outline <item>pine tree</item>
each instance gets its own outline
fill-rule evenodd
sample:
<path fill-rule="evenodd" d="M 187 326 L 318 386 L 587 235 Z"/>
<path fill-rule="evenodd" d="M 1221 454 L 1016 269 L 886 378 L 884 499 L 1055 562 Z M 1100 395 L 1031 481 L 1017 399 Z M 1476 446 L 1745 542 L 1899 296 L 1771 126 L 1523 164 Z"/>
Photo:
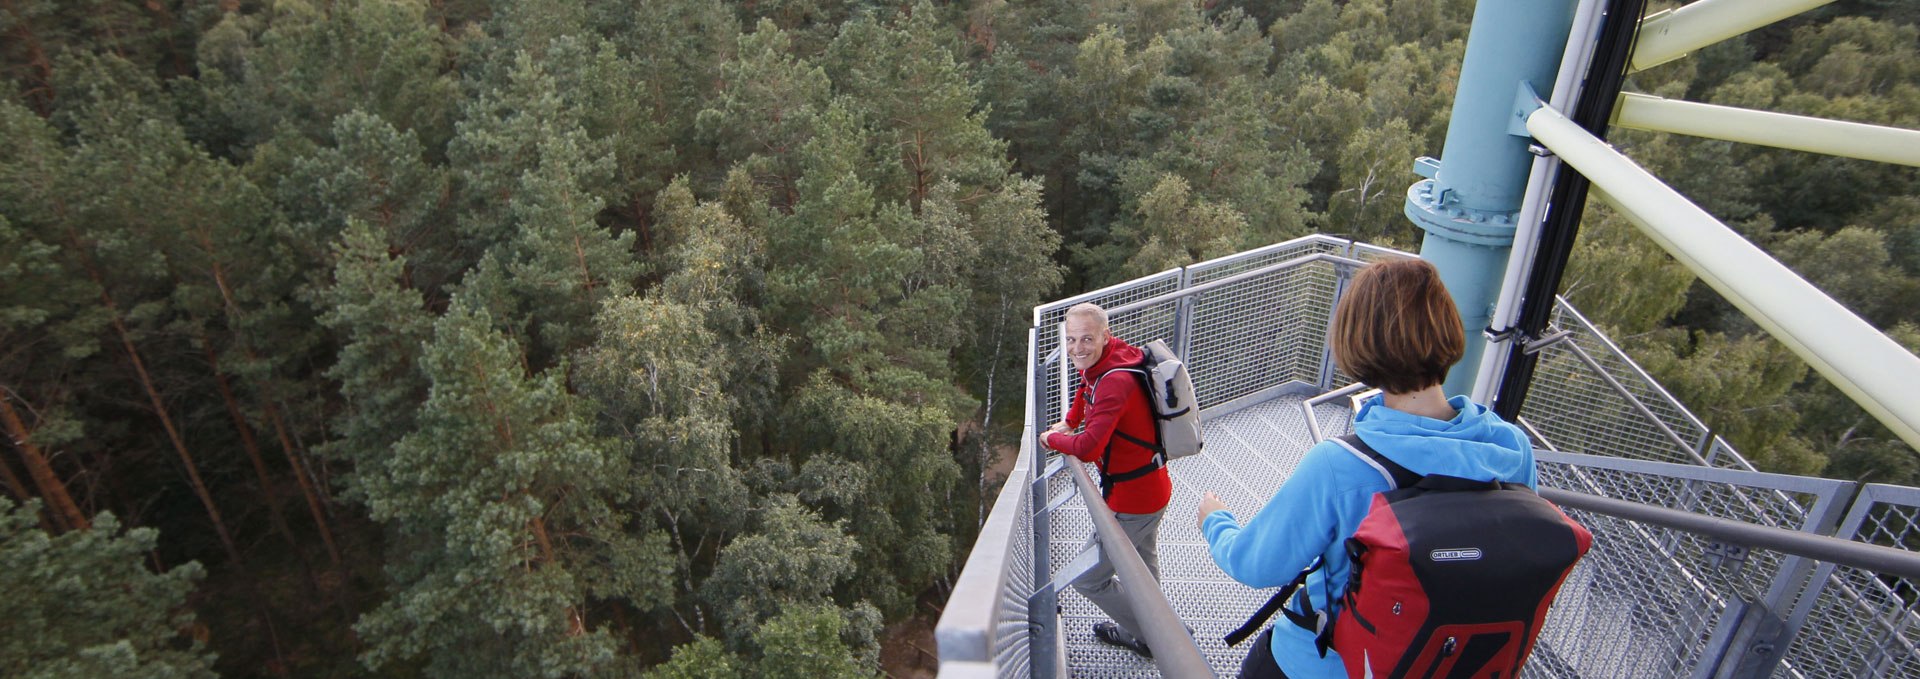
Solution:
<path fill-rule="evenodd" d="M 222 196 L 191 180 L 221 174 L 218 163 L 187 142 L 181 129 L 165 117 L 167 106 L 159 82 L 119 57 L 76 56 L 61 60 L 56 72 L 63 95 L 53 121 L 73 129 L 77 144 L 69 161 L 74 198 L 56 202 L 54 218 L 70 268 L 93 282 L 97 302 L 137 391 L 181 466 L 228 559 L 238 566 L 244 559 L 203 471 L 203 461 L 186 439 L 186 429 L 161 388 L 184 380 L 171 379 L 179 368 L 170 362 L 151 363 L 155 346 L 177 346 L 181 340 L 172 324 L 181 312 L 169 300 L 175 282 L 168 255 L 197 212 L 196 197 L 214 206 L 228 200 L 245 201 L 246 196 Z"/>
<path fill-rule="evenodd" d="M 641 269 L 633 254 L 633 232 L 611 233 L 594 219 L 605 202 L 588 189 L 607 180 L 613 169 L 610 155 L 591 155 L 584 136 L 576 130 L 540 142 L 538 166 L 522 175 L 508 210 L 515 232 L 506 249 L 507 270 L 543 346 L 560 356 L 584 345 L 589 332 L 587 325 L 602 300 L 630 292 Z"/>
<path fill-rule="evenodd" d="M 867 177 L 880 197 L 907 202 L 917 213 L 929 193 L 942 181 L 955 181 L 965 196 L 997 187 L 1006 176 L 1005 143 L 993 138 L 985 126 L 986 113 L 978 108 L 978 89 L 943 40 L 951 34 L 939 25 L 936 10 L 923 1 L 888 26 L 866 17 L 844 26 L 823 60 L 840 100 L 870 126 L 877 156 L 894 161 L 875 168 Z"/>
<path fill-rule="evenodd" d="M 442 286 L 458 277 L 472 257 L 456 251 L 448 213 L 448 178 L 445 168 L 428 163 L 427 150 L 415 132 L 398 129 L 378 115 L 357 110 L 335 117 L 327 135 L 333 142 L 291 159 L 272 184 L 274 200 L 292 226 L 297 242 L 309 243 L 313 253 L 301 258 L 315 268 L 327 268 L 332 260 L 324 246 L 340 237 L 349 220 L 358 220 L 372 228 L 390 253 L 409 258 L 413 265 L 401 273 L 411 287 L 438 296 Z"/>
<path fill-rule="evenodd" d="M 204 570 L 195 561 L 158 573 L 150 572 L 144 563 L 158 541 L 158 532 L 148 528 L 125 530 L 110 512 L 94 516 L 91 528 L 52 536 L 35 527 L 35 504 L 20 506 L 0 497 L 0 598 L 7 602 L 7 615 L 0 619 L 0 673 L 25 679 L 99 677 L 214 677 L 212 655 L 200 641 L 181 639 L 183 632 L 196 623 L 184 604 Z"/>
<path fill-rule="evenodd" d="M 199 40 L 197 60 L 200 77 L 185 84 L 210 108 L 207 136 L 239 152 L 266 141 L 284 129 L 313 140 L 327 140 L 335 118 L 359 108 L 421 138 L 426 147 L 438 151 L 449 137 L 458 92 L 444 38 L 428 19 L 427 3 L 405 0 L 353 0 L 323 3 L 304 0 L 283 0 L 260 14 L 228 13 Z"/>
<path fill-rule="evenodd" d="M 420 361 L 432 387 L 417 416 L 417 428 L 399 440 L 386 455 L 361 464 L 360 485 L 372 517 L 393 527 L 399 557 L 389 562 L 395 595 L 354 626 L 370 646 L 361 658 L 373 670 L 414 657 L 425 658 L 428 676 L 564 676 L 589 672 L 613 662 L 616 647 L 603 621 L 588 618 L 587 598 L 596 584 L 614 580 L 601 553 L 624 542 L 611 518 L 626 463 L 609 441 L 594 434 L 589 409 L 565 391 L 557 372 L 527 376 L 514 341 L 498 332 L 488 314 L 459 300 L 438 322 Z"/>
<path fill-rule="evenodd" d="M 337 245 L 332 284 L 315 295 L 324 312 L 319 320 L 334 332 L 341 344 L 335 362 L 325 374 L 338 382 L 344 406 L 331 427 L 332 439 L 321 449 L 328 457 L 355 463 L 348 469 L 372 471 L 395 443 L 413 430 L 416 410 L 427 394 L 427 381 L 419 363 L 424 344 L 431 336 L 433 318 L 424 309 L 420 293 L 404 284 L 408 263 L 405 255 L 391 255 L 387 239 L 372 226 L 350 217 Z M 365 486 L 352 475 L 347 476 L 344 484 L 350 494 L 364 502 Z"/>
<path fill-rule="evenodd" d="M 772 187 L 774 205 L 789 209 L 799 200 L 800 150 L 815 129 L 816 120 L 827 108 L 831 86 L 824 70 L 808 59 L 793 55 L 792 36 L 764 18 L 753 32 L 741 34 L 734 57 L 721 66 L 720 86 L 710 106 L 697 114 L 697 134 L 701 141 L 714 147 L 718 161 L 750 174 L 755 180 Z"/>
<path fill-rule="evenodd" d="M 64 199 L 65 151 L 57 146 L 53 130 L 23 106 L 0 99 L 0 135 L 15 141 L 0 154 L 0 348 L 0 427 L 18 454 L 28 480 L 45 503 L 54 526 L 65 529 L 86 528 L 89 520 L 66 483 L 73 471 L 60 472 L 48 451 L 80 438 L 79 423 L 65 414 L 72 389 L 67 385 L 74 364 L 100 351 L 97 336 L 105 321 L 94 308 L 97 292 L 92 282 L 67 270 L 60 255 L 56 204 Z M 26 482 L 10 477 L 9 484 L 22 501 L 30 497 Z M 24 222 L 16 225 L 6 215 L 18 215 Z M 11 476 L 11 463 L 0 462 Z"/>

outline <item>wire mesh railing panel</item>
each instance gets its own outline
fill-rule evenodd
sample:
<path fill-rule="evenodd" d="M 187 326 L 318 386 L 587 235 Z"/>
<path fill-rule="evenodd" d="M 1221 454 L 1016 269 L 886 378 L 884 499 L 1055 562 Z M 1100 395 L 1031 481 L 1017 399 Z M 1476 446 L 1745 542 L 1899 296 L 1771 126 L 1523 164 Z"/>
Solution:
<path fill-rule="evenodd" d="M 999 594 L 999 612 L 993 632 L 993 651 L 999 677 L 1006 679 L 1031 677 L 1031 641 L 1028 602 L 1034 591 L 1032 580 L 1034 555 L 1031 493 L 1019 492 L 1020 497 L 1013 529 L 1007 547 L 1005 585 Z M 1010 478 L 1007 483 L 1023 485 L 1017 478 Z"/>
<path fill-rule="evenodd" d="M 1330 254 L 1344 254 L 1352 248 L 1353 244 L 1345 240 L 1323 235 L 1312 235 L 1187 266 L 1188 284 L 1195 285 L 1218 280 L 1304 255 L 1321 253 Z"/>
<path fill-rule="evenodd" d="M 1569 510 L 1568 514 L 1595 534 L 1594 546 L 1563 584 L 1536 644 L 1536 653 L 1548 652 L 1579 677 L 1659 678 L 1687 676 L 1704 648 L 1723 605 L 1699 590 L 1679 565 L 1653 541 L 1637 535 L 1637 523 Z M 1540 676 L 1532 663 L 1521 673 L 1527 677 Z"/>
<path fill-rule="evenodd" d="M 1700 663 L 1713 661 L 1720 652 L 1714 637 L 1723 613 L 1736 602 L 1758 602 L 1780 613 L 1791 607 L 1806 573 L 1806 562 L 1773 550 L 1729 548 L 1713 538 L 1571 509 L 1568 513 L 1594 533 L 1593 548 L 1563 588 L 1539 643 L 1582 677 L 1687 677 Z M 1618 458 L 1540 452 L 1540 485 L 1742 522 L 1792 530 L 1818 530 L 1821 517 L 1852 491 L 1844 482 Z"/>
<path fill-rule="evenodd" d="M 1816 570 L 1814 586 L 1820 589 L 1803 607 L 1807 612 L 1774 677 L 1840 678 L 1845 677 L 1920 677 L 1920 582 L 1848 567 L 1828 565 Z M 1866 485 L 1837 536 L 1856 541 L 1920 552 L 1920 489 L 1880 485 Z"/>
<path fill-rule="evenodd" d="M 1758 470 L 1729 443 L 1719 436 L 1714 436 L 1707 452 L 1706 459 L 1708 465 L 1721 468 L 1754 471 Z"/>
<path fill-rule="evenodd" d="M 1187 361 L 1196 386 L 1198 402 L 1205 409 L 1293 380 L 1317 385 L 1324 360 L 1325 332 L 1337 287 L 1340 264 L 1322 261 L 1284 268 L 1198 295 L 1191 307 L 1192 336 L 1198 339 L 1188 350 Z"/>
<path fill-rule="evenodd" d="M 1177 290 L 1181 287 L 1181 270 L 1171 270 L 1162 273 L 1037 307 L 1035 311 L 1036 344 L 1032 357 L 1034 361 L 1043 361 L 1060 347 L 1061 339 L 1058 328 L 1068 308 L 1083 302 L 1092 302 L 1109 309 Z M 1070 394 L 1078 378 L 1069 370 L 1062 371 L 1058 363 L 1042 369 L 1036 369 L 1035 375 L 1041 389 L 1038 393 L 1047 395 L 1039 405 L 1041 424 L 1059 422 L 1064 416 L 1063 399 L 1059 398 L 1065 381 L 1065 393 Z M 1113 331 L 1130 342 L 1147 340 L 1130 334 L 1135 329 L 1114 323 Z"/>
<path fill-rule="evenodd" d="M 1688 464 L 1705 464 L 1702 450 L 1707 442 L 1708 429 L 1564 300 L 1560 299 L 1554 313 L 1553 330 L 1569 332 L 1566 340 L 1542 348 L 1521 414 L 1560 451 Z M 1720 465 L 1736 467 L 1745 462 L 1730 447 L 1721 453 L 1734 464 Z"/>
<path fill-rule="evenodd" d="M 1059 324 L 1070 305 L 1089 300 L 1109 308 L 1114 333 L 1136 344 L 1160 338 L 1185 349 L 1203 408 L 1232 404 L 1207 419 L 1208 453 L 1172 464 L 1176 492 L 1162 528 L 1162 587 L 1177 611 L 1204 636 L 1217 636 L 1266 596 L 1222 581 L 1188 520 L 1200 491 L 1213 489 L 1235 507 L 1263 505 L 1312 443 L 1292 385 L 1313 384 L 1324 390 L 1350 382 L 1330 365 L 1325 338 L 1332 311 L 1354 263 L 1405 255 L 1332 238 L 1312 237 L 1161 274 L 1036 308 L 1032 410 L 1036 428 L 1059 420 L 1078 376 L 1059 355 Z M 1736 628 L 1756 609 L 1784 617 L 1791 643 L 1775 675 L 1785 677 L 1920 676 L 1919 585 L 1879 574 L 1824 565 L 1765 549 L 1730 548 L 1700 535 L 1579 511 L 1569 512 L 1596 534 L 1594 549 L 1566 581 L 1525 673 L 1529 677 L 1684 677 L 1726 666 Z M 1553 326 L 1566 335 L 1544 345 L 1521 423 L 1550 449 L 1540 452 L 1541 485 L 1747 523 L 1829 534 L 1854 483 L 1758 473 L 1562 299 Z M 1008 590 L 1001 592 L 991 642 L 1000 676 L 1023 676 L 1038 660 L 1026 624 L 1035 565 L 1055 575 L 1072 566 L 1092 528 L 1068 475 L 1056 474 L 1045 482 L 1046 498 L 1066 501 L 1045 515 L 1051 538 L 1045 546 L 1030 543 L 1037 520 L 1030 493 L 1021 494 L 1019 531 L 1030 544 L 1007 547 Z M 1155 676 L 1151 665 L 1088 639 L 1099 612 L 1072 591 L 1060 592 L 1057 636 L 1075 676 Z M 1859 504 L 1841 532 L 1852 539 L 1913 549 L 1920 544 L 1920 490 L 1889 488 Z M 1352 414 L 1339 402 L 1314 408 L 1327 436 L 1338 432 Z M 1235 667 L 1240 653 L 1202 639 L 1202 650 L 1217 669 Z"/>

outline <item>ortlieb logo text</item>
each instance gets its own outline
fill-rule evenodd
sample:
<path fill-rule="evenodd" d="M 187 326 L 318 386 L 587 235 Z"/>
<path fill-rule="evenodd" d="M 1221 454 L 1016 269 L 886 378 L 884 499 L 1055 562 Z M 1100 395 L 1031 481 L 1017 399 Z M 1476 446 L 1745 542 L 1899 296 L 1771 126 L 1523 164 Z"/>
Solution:
<path fill-rule="evenodd" d="M 1431 559 L 1436 562 L 1447 561 L 1467 561 L 1480 559 L 1483 553 L 1477 548 L 1452 548 L 1433 550 L 1430 554 Z"/>

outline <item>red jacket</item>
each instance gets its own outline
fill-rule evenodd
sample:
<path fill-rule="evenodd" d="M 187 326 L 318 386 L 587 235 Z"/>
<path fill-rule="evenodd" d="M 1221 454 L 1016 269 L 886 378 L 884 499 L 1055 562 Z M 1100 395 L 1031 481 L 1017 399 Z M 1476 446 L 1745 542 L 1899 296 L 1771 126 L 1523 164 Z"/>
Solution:
<path fill-rule="evenodd" d="M 1132 471 L 1152 462 L 1154 453 L 1149 449 L 1114 435 L 1115 429 L 1144 441 L 1155 441 L 1157 435 L 1149 401 L 1137 376 L 1130 373 L 1116 373 L 1105 379 L 1108 371 L 1120 367 L 1137 367 L 1143 357 L 1142 351 L 1115 337 L 1109 340 L 1101 357 L 1084 373 L 1065 420 L 1070 427 L 1086 426 L 1078 433 L 1051 433 L 1046 440 L 1048 447 L 1101 467 L 1102 473 Z M 1170 477 L 1164 467 L 1144 476 L 1115 484 L 1107 501 L 1110 508 L 1118 513 L 1149 514 L 1163 511 L 1172 493 Z M 1112 447 L 1109 469 L 1100 464 L 1110 442 Z M 1090 387 L 1096 380 L 1098 388 L 1097 394 Z"/>

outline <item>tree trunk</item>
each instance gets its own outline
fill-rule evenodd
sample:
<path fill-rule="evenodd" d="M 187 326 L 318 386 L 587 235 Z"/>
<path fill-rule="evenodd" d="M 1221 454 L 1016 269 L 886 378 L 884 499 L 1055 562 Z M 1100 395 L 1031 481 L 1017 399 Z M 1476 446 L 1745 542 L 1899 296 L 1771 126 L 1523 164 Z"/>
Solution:
<path fill-rule="evenodd" d="M 298 541 L 293 535 L 286 521 L 281 501 L 273 490 L 274 484 L 269 474 L 252 426 L 248 423 L 232 391 L 228 378 L 220 369 L 218 358 L 210 339 L 202 336 L 202 344 L 215 378 L 215 383 L 240 439 L 243 448 L 256 473 L 262 494 L 269 508 L 270 520 L 276 531 L 285 538 L 296 554 L 300 553 Z"/>
<path fill-rule="evenodd" d="M 19 504 L 23 505 L 33 497 L 28 490 L 19 476 L 15 473 L 10 464 L 0 458 L 0 476 L 4 476 L 9 492 L 13 494 Z M 56 518 L 44 509 L 35 513 L 43 531 L 53 535 L 66 530 L 62 522 L 56 522 Z"/>
<path fill-rule="evenodd" d="M 322 505 L 322 497 L 312 481 L 310 472 L 296 451 L 296 447 L 292 441 L 287 427 L 273 398 L 263 396 L 261 405 L 274 429 L 279 442 L 305 499 L 320 536 L 328 552 L 332 565 L 337 568 L 344 565 Z M 246 349 L 249 360 L 253 360 L 251 349 Z"/>
<path fill-rule="evenodd" d="M 331 564 L 336 568 L 342 567 L 342 560 L 317 492 L 310 480 L 306 469 L 290 439 L 287 428 L 274 399 L 264 388 L 259 388 L 261 406 L 273 428 L 307 504 L 319 534 L 328 552 Z M 224 267 L 214 253 L 211 239 L 204 234 L 199 234 L 199 243 L 213 261 L 213 275 L 228 315 L 234 319 L 237 328 L 242 320 L 242 315 L 224 273 Z M 250 364 L 258 364 L 260 359 L 236 329 L 235 333 L 237 344 Z M 220 373 L 216 362 L 215 373 Z"/>
<path fill-rule="evenodd" d="M 7 435 L 19 451 L 30 476 L 59 523 L 65 528 L 71 530 L 85 530 L 90 528 L 90 521 L 81 511 L 39 447 L 30 440 L 30 432 L 8 398 L 0 397 L 0 424 L 4 426 Z M 12 393 L 10 389 L 4 391 Z"/>
<path fill-rule="evenodd" d="M 139 380 L 174 449 L 181 459 L 193 490 L 205 508 L 229 557 L 236 566 L 241 566 L 244 562 L 215 502 L 200 475 L 194 457 L 186 445 L 151 377 L 113 299 L 107 291 L 104 279 L 96 268 L 90 271 L 95 283 L 100 286 L 100 298 L 107 310 L 110 322 L 123 345 Z"/>
<path fill-rule="evenodd" d="M 540 553 L 540 561 L 551 566 L 558 566 L 557 558 L 544 517 L 537 516 L 529 521 Z M 579 606 L 570 604 L 565 612 L 568 624 L 568 630 L 566 637 L 585 635 L 586 631 L 585 619 Z"/>
<path fill-rule="evenodd" d="M 0 480 L 4 480 L 10 493 L 15 497 L 18 503 L 23 504 L 33 497 L 17 474 L 12 469 L 10 464 L 0 461 Z"/>

